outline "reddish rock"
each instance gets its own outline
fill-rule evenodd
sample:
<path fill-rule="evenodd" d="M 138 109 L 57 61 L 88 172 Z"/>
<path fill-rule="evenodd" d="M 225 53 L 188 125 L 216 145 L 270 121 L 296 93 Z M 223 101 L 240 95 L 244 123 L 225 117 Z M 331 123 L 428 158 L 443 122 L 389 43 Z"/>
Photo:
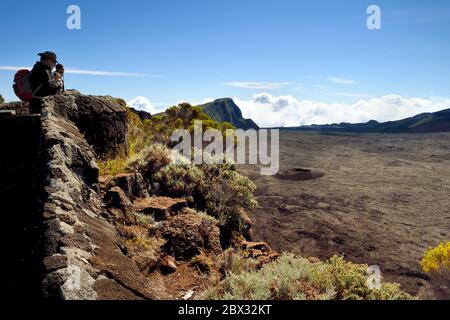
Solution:
<path fill-rule="evenodd" d="M 105 202 L 109 207 L 123 210 L 127 210 L 131 209 L 132 205 L 130 201 L 126 196 L 122 189 L 118 187 L 114 187 L 107 191 L 107 192 L 105 196 Z"/>
<path fill-rule="evenodd" d="M 133 255 L 132 259 L 135 263 L 139 270 L 145 275 L 149 274 L 149 273 L 154 271 L 158 266 L 158 259 L 150 252 L 141 252 Z"/>
<path fill-rule="evenodd" d="M 158 264 L 161 271 L 166 274 L 172 273 L 176 271 L 178 267 L 177 267 L 175 259 L 171 256 L 166 256 L 160 260 Z"/>
<path fill-rule="evenodd" d="M 271 247 L 267 243 L 263 242 L 249 242 L 245 241 L 241 243 L 241 249 L 245 252 L 244 256 L 247 258 L 251 258 L 255 259 L 258 263 L 258 268 L 259 268 L 266 264 L 276 260 L 280 256 L 277 252 L 273 251 Z"/>
<path fill-rule="evenodd" d="M 137 218 L 133 212 L 131 203 L 122 190 L 118 187 L 114 187 L 107 192 L 105 196 L 105 203 L 109 206 L 108 216 L 115 224 L 120 223 L 118 224 L 132 225 L 137 224 Z"/>
<path fill-rule="evenodd" d="M 319 259 L 315 257 L 309 257 L 308 260 L 309 262 L 314 264 L 323 262 Z"/>
<path fill-rule="evenodd" d="M 101 180 L 101 183 L 106 190 L 113 187 L 120 187 L 131 202 L 139 198 L 149 198 L 150 196 L 148 192 L 147 186 L 141 174 L 139 173 L 125 173 L 114 176 L 109 176 Z"/>
<path fill-rule="evenodd" d="M 253 225 L 251 220 L 243 209 L 240 209 L 238 212 L 240 224 L 240 232 L 244 238 L 248 241 L 252 241 L 253 239 L 252 225 Z"/>
<path fill-rule="evenodd" d="M 50 272 L 67 267 L 67 256 L 64 256 L 60 254 L 54 254 L 54 255 L 47 257 L 44 258 L 43 263 L 47 272 Z"/>
<path fill-rule="evenodd" d="M 107 278 L 103 278 L 96 281 L 94 285 L 94 289 L 98 296 L 98 300 L 109 300 L 107 301 L 114 300 L 118 301 L 131 300 L 143 300 L 142 298 L 137 296 L 131 291 L 125 288 L 120 285 L 115 281 Z"/>
<path fill-rule="evenodd" d="M 180 260 L 188 260 L 204 251 L 209 251 L 215 253 L 221 253 L 220 238 L 220 232 L 218 227 L 211 221 L 203 218 L 197 214 L 184 214 L 171 217 L 168 221 L 163 221 L 158 227 L 157 233 L 162 237 L 168 241 L 161 247 L 166 253 L 174 256 Z"/>
<path fill-rule="evenodd" d="M 185 199 L 178 198 L 160 197 L 148 197 L 150 198 L 137 199 L 133 204 L 133 208 L 136 212 L 140 212 L 144 214 L 153 216 L 156 221 L 166 220 L 170 216 L 187 207 L 187 203 Z"/>

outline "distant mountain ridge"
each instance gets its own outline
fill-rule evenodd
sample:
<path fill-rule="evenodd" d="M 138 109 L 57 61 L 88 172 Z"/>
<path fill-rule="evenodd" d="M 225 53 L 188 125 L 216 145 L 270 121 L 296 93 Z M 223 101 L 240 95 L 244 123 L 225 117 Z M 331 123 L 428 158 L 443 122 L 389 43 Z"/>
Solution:
<path fill-rule="evenodd" d="M 279 129 L 290 130 L 305 131 L 328 132 L 341 132 L 364 133 L 427 133 L 450 132 L 450 108 L 433 113 L 424 113 L 408 118 L 396 121 L 391 121 L 382 123 L 372 120 L 366 123 L 362 123 L 354 124 L 346 123 L 323 125 L 315 125 L 295 127 L 285 127 Z"/>
<path fill-rule="evenodd" d="M 250 129 L 254 129 L 258 131 L 259 127 L 253 120 L 244 118 L 240 109 L 234 102 L 231 98 L 225 98 L 221 99 L 218 99 L 212 102 L 201 105 L 198 106 L 214 120 L 218 122 L 228 122 L 235 126 L 236 128 L 245 130 Z"/>

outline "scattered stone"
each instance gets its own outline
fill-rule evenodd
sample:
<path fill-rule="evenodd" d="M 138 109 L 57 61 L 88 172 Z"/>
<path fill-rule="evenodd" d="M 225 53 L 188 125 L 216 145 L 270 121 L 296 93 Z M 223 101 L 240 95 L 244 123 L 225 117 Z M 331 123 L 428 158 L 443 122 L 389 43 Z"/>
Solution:
<path fill-rule="evenodd" d="M 126 173 L 120 174 L 112 177 L 111 182 L 113 185 L 121 188 L 130 201 L 133 201 L 139 198 L 149 198 L 150 196 L 148 192 L 146 184 L 141 174 L 139 173 Z"/>
<path fill-rule="evenodd" d="M 267 243 L 263 242 L 249 242 L 245 241 L 241 243 L 241 248 L 245 254 L 244 253 L 244 257 L 251 258 L 255 259 L 258 263 L 257 267 L 260 268 L 266 264 L 274 261 L 280 256 L 277 252 L 273 251 L 271 247 Z"/>
<path fill-rule="evenodd" d="M 194 293 L 194 291 L 193 290 L 189 290 L 185 295 L 183 295 L 182 299 L 185 300 L 189 300 L 193 297 Z"/>
<path fill-rule="evenodd" d="M 319 259 L 315 257 L 310 257 L 309 256 L 308 261 L 313 264 L 321 263 L 322 261 Z"/>
<path fill-rule="evenodd" d="M 77 222 L 77 221 L 76 217 L 72 214 L 67 213 L 63 213 L 63 214 L 58 215 L 58 218 L 63 222 L 71 226 L 76 224 Z"/>
<path fill-rule="evenodd" d="M 44 258 L 43 263 L 47 272 L 52 272 L 56 270 L 66 268 L 68 265 L 67 256 L 66 256 L 59 254 L 53 254 L 55 255 L 49 256 Z"/>
<path fill-rule="evenodd" d="M 166 274 L 173 273 L 177 270 L 178 267 L 177 267 L 175 259 L 171 256 L 168 256 L 168 255 L 164 257 L 158 262 L 159 267 L 162 272 Z"/>
<path fill-rule="evenodd" d="M 114 187 L 107 191 L 104 201 L 110 207 L 121 210 L 126 211 L 130 210 L 132 208 L 132 204 L 128 198 L 126 196 L 122 189 L 118 187 Z"/>

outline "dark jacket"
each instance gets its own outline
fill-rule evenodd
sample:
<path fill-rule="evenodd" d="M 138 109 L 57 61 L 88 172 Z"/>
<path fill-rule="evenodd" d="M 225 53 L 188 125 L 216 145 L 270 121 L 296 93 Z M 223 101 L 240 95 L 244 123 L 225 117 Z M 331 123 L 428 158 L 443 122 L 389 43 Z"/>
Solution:
<path fill-rule="evenodd" d="M 41 62 L 37 62 L 31 71 L 31 78 L 30 76 L 31 86 L 33 91 L 40 89 L 34 95 L 41 98 L 48 96 L 57 94 L 59 87 L 57 83 L 53 81 L 52 72 L 51 68 Z"/>

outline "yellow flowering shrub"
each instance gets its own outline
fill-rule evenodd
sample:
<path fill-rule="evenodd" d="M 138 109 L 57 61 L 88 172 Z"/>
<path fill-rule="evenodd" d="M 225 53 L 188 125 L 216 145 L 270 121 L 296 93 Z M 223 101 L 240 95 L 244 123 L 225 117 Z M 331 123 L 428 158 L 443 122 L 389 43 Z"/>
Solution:
<path fill-rule="evenodd" d="M 448 242 L 442 243 L 435 248 L 431 248 L 426 252 L 424 257 L 421 262 L 421 266 L 423 270 L 427 273 L 431 273 L 450 272 L 450 241 L 446 241 Z"/>

